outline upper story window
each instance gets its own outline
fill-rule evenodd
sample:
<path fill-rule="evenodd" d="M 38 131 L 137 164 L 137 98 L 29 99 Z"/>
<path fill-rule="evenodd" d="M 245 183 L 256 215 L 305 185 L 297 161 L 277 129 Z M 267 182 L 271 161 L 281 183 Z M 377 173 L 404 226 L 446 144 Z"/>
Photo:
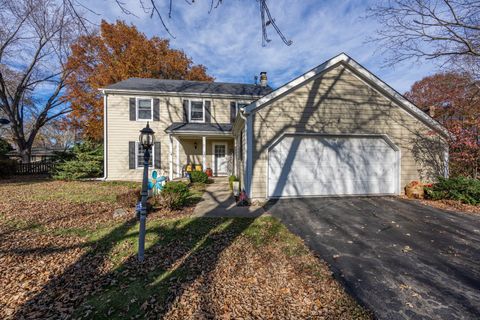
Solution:
<path fill-rule="evenodd" d="M 139 120 L 143 120 L 152 121 L 153 119 L 153 99 L 140 98 L 136 98 L 136 119 Z"/>
<path fill-rule="evenodd" d="M 192 101 L 191 99 L 189 109 L 189 122 L 205 122 L 205 105 L 204 101 Z"/>

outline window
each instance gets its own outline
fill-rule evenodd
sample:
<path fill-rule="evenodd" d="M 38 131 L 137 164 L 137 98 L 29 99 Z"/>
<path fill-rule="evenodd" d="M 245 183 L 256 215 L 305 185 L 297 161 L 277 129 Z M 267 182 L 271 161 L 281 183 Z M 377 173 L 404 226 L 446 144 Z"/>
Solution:
<path fill-rule="evenodd" d="M 136 157 L 137 161 L 137 168 L 143 168 L 144 160 L 144 149 L 142 145 L 141 144 L 137 142 L 137 153 Z M 152 146 L 152 148 L 150 151 L 149 167 L 152 167 L 153 165 L 154 159 L 153 161 L 154 155 L 154 146 Z"/>
<path fill-rule="evenodd" d="M 192 122 L 205 122 L 204 102 L 202 101 L 190 101 L 190 108 L 189 117 L 190 117 L 189 121 Z"/>
<path fill-rule="evenodd" d="M 137 120 L 147 120 L 152 121 L 153 115 L 153 100 L 151 99 L 145 99 L 139 98 L 136 100 L 137 104 Z"/>

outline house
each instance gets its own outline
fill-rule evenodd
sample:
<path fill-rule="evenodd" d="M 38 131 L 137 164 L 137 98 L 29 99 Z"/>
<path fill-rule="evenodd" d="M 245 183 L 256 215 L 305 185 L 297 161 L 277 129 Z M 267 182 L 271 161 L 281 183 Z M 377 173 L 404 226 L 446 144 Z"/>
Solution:
<path fill-rule="evenodd" d="M 32 147 L 31 149 L 30 158 L 29 162 L 48 162 L 52 160 L 60 153 L 65 151 L 66 147 L 56 146 L 51 147 Z M 20 154 L 17 150 L 13 150 L 5 154 L 9 159 L 16 160 L 19 162 L 22 162 L 22 158 Z"/>
<path fill-rule="evenodd" d="M 181 177 L 186 163 L 196 163 L 213 169 L 215 175 L 237 175 L 248 195 L 254 199 L 335 195 L 390 195 L 401 194 L 405 185 L 412 180 L 433 180 L 440 175 L 448 175 L 448 133 L 442 126 L 347 55 L 340 54 L 275 90 L 266 85 L 266 74 L 262 72 L 260 85 L 217 83 L 148 79 L 129 79 L 102 89 L 105 97 L 105 166 L 106 180 L 138 180 L 142 178 L 141 160 L 142 148 L 137 144 L 139 131 L 149 121 L 157 139 L 153 152 L 152 166 L 171 178 Z"/>

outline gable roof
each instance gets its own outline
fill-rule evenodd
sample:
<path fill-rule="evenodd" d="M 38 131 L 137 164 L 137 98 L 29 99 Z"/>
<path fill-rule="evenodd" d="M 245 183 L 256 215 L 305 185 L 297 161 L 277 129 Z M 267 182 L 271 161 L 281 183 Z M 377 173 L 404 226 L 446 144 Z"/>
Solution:
<path fill-rule="evenodd" d="M 341 53 L 309 71 L 250 104 L 242 109 L 247 114 L 256 112 L 260 108 L 264 106 L 272 100 L 280 97 L 286 94 L 292 90 L 302 85 L 311 79 L 327 71 L 340 64 L 345 66 L 370 85 L 386 96 L 398 103 L 401 107 L 431 128 L 448 138 L 450 135 L 447 129 L 416 106 L 387 84 L 346 54 Z"/>
<path fill-rule="evenodd" d="M 131 91 L 152 92 L 175 93 L 200 94 L 223 95 L 227 95 L 256 97 L 263 96 L 273 91 L 269 86 L 263 87 L 259 85 L 251 84 L 214 82 L 179 80 L 154 79 L 150 78 L 129 78 L 129 79 L 121 81 L 103 88 L 106 91 Z"/>

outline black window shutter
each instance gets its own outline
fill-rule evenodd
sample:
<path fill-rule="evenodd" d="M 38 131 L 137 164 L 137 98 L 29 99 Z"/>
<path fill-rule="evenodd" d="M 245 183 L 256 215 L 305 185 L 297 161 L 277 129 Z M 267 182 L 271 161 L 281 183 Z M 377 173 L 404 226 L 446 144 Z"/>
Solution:
<path fill-rule="evenodd" d="M 136 159 L 135 154 L 136 156 L 136 151 L 135 149 L 136 145 L 135 141 L 129 141 L 129 169 L 135 169 L 136 165 Z"/>
<path fill-rule="evenodd" d="M 161 167 L 161 146 L 160 142 L 155 142 L 154 145 L 154 168 L 156 169 L 160 169 Z"/>
<path fill-rule="evenodd" d="M 236 103 L 237 102 L 233 101 L 231 102 L 230 103 L 230 117 L 231 123 L 235 123 L 234 122 L 236 118 L 237 113 L 236 108 Z"/>
<path fill-rule="evenodd" d="M 136 99 L 134 98 L 130 98 L 129 101 L 129 115 L 130 121 L 135 121 L 136 119 Z"/>
<path fill-rule="evenodd" d="M 158 98 L 154 99 L 153 100 L 153 120 L 155 121 L 159 121 L 160 119 L 160 102 Z"/>
<path fill-rule="evenodd" d="M 189 100 L 183 100 L 183 121 L 184 123 L 188 123 L 188 112 Z"/>
<path fill-rule="evenodd" d="M 205 121 L 206 123 L 210 123 L 211 121 L 211 101 L 207 100 L 205 102 Z"/>

